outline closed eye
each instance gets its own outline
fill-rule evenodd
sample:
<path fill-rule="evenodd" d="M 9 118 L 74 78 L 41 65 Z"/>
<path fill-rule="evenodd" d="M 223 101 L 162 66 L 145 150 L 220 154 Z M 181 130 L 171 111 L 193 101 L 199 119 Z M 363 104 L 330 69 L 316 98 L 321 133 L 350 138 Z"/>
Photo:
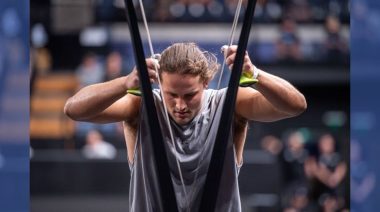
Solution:
<path fill-rule="evenodd" d="M 190 99 L 194 97 L 196 94 L 197 93 L 189 93 L 191 94 L 186 94 L 185 97 L 186 99 Z"/>
<path fill-rule="evenodd" d="M 177 98 L 179 96 L 177 94 L 173 93 L 168 93 L 171 98 Z"/>

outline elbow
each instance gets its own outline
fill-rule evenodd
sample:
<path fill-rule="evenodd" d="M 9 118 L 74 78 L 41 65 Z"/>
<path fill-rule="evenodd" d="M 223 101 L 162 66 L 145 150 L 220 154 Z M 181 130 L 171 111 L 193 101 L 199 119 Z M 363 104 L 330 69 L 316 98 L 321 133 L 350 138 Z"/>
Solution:
<path fill-rule="evenodd" d="M 70 118 L 71 119 L 77 121 L 79 121 L 79 118 L 74 115 L 72 107 L 72 100 L 70 97 L 66 102 L 63 109 L 64 114 Z"/>
<path fill-rule="evenodd" d="M 298 113 L 300 114 L 304 112 L 307 108 L 307 102 L 305 97 L 303 97 L 305 96 L 301 94 L 301 98 L 300 102 L 297 107 L 298 107 Z"/>
<path fill-rule="evenodd" d="M 90 114 L 88 110 L 84 109 L 80 102 L 76 101 L 77 100 L 72 97 L 66 101 L 66 102 L 63 109 L 64 114 L 71 119 L 75 121 L 89 122 L 88 121 L 94 116 L 90 116 Z"/>
<path fill-rule="evenodd" d="M 63 111 L 65 115 L 72 119 L 73 119 L 72 114 L 70 108 L 71 102 L 71 98 L 67 100 L 64 106 Z"/>
<path fill-rule="evenodd" d="M 291 111 L 292 116 L 297 116 L 303 113 L 307 108 L 307 102 L 305 98 L 301 93 L 298 100 L 299 101 L 294 101 L 293 104 L 294 104 L 292 108 L 292 113 Z"/>

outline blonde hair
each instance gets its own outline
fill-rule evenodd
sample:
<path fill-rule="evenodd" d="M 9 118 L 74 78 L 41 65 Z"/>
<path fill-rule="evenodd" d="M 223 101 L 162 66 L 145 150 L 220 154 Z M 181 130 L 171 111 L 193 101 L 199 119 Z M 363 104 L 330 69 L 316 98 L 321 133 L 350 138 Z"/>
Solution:
<path fill-rule="evenodd" d="M 159 64 L 160 64 L 160 68 L 159 73 L 161 77 L 162 72 L 184 74 L 188 74 L 196 76 L 200 76 L 201 82 L 209 82 L 213 78 L 219 67 L 216 57 L 212 54 L 206 51 L 202 52 L 200 48 L 194 43 L 175 43 L 167 48 L 162 52 Z"/>

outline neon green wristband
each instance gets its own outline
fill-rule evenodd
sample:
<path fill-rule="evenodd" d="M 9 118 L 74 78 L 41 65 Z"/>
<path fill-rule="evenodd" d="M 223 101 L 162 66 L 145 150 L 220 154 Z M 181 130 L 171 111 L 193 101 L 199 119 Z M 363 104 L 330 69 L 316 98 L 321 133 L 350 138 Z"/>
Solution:
<path fill-rule="evenodd" d="M 137 96 L 141 96 L 142 94 L 140 90 L 138 89 L 140 88 L 136 88 L 134 89 L 129 89 L 128 88 L 127 93 L 130 94 Z"/>
<path fill-rule="evenodd" d="M 240 78 L 239 85 L 242 87 L 248 87 L 253 85 L 254 84 L 259 82 L 258 78 L 257 80 L 258 72 L 255 66 L 254 68 L 254 72 L 253 74 L 249 72 L 243 72 Z"/>

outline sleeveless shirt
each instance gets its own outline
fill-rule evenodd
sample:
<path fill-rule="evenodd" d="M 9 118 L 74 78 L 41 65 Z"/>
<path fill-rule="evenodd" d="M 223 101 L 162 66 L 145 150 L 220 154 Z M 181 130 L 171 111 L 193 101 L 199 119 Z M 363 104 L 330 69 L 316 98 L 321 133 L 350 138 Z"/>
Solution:
<path fill-rule="evenodd" d="M 176 124 L 174 120 L 170 119 L 172 129 L 174 138 L 174 147 L 171 140 L 168 126 L 165 120 L 165 114 L 159 90 L 154 89 L 153 94 L 158 117 L 164 140 L 167 157 L 177 203 L 179 212 L 198 211 L 210 161 L 215 141 L 227 89 L 217 90 L 208 89 L 204 91 L 200 110 L 190 123 L 184 126 Z M 147 120 L 141 115 L 136 141 L 135 152 L 133 161 L 130 165 L 131 175 L 129 198 L 130 212 L 159 212 L 163 211 L 156 171 L 151 139 L 149 135 Z M 235 152 L 233 142 L 233 126 L 230 126 L 231 131 L 227 148 L 225 161 L 223 167 L 223 172 L 216 204 L 216 211 L 221 212 L 237 212 L 241 211 L 241 207 L 238 183 L 238 178 L 239 168 L 236 164 Z M 184 194 L 179 172 L 177 166 L 176 158 L 178 159 L 182 172 L 187 195 Z M 143 107 L 140 114 L 144 113 L 145 108 Z"/>

